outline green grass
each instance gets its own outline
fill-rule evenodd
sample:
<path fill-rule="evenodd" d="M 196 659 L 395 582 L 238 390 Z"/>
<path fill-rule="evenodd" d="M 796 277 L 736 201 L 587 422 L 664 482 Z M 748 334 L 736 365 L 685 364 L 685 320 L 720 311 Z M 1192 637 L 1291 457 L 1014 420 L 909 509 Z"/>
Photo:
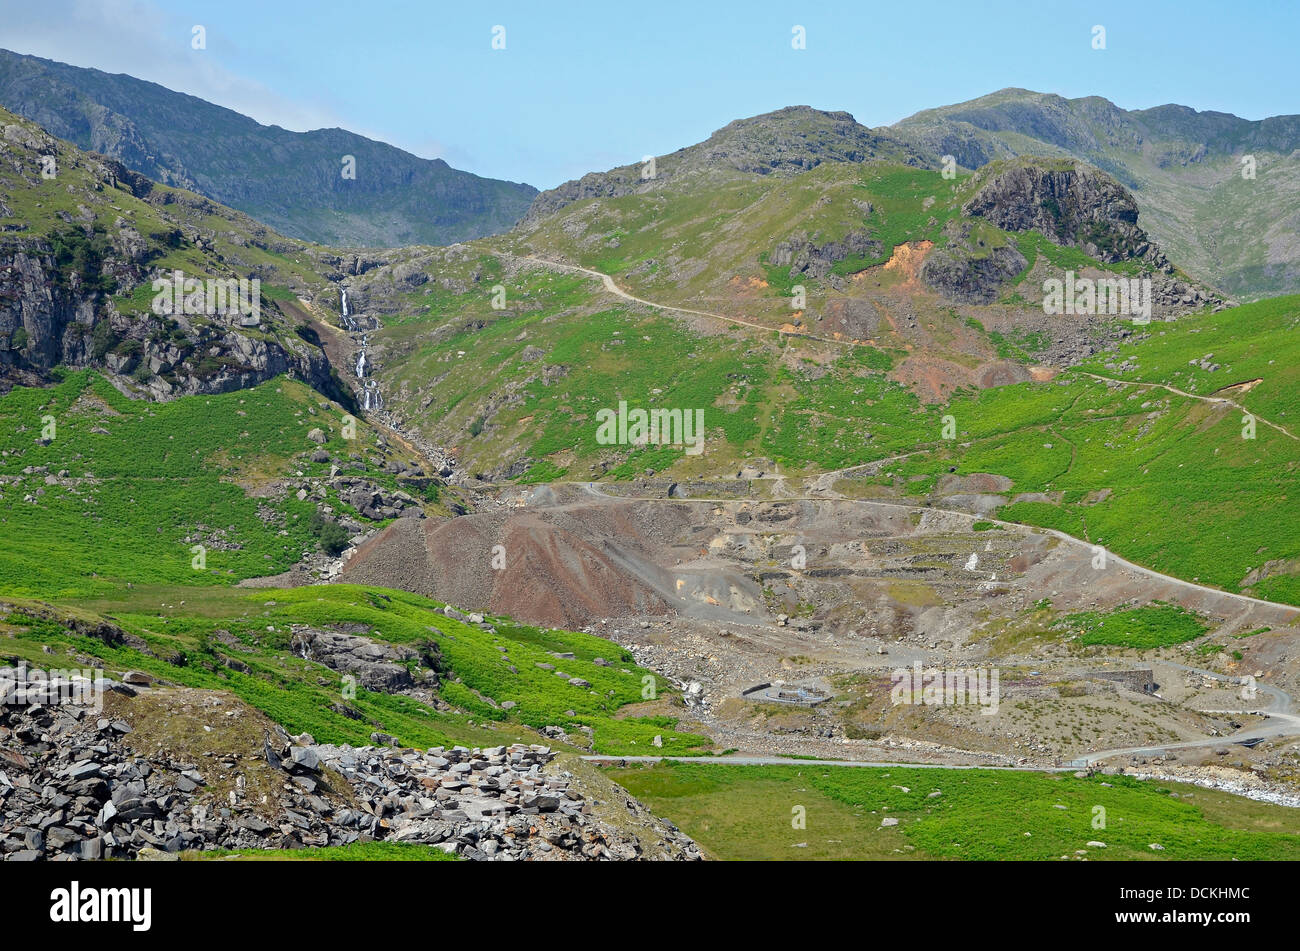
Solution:
<path fill-rule="evenodd" d="M 1067 615 L 1058 624 L 1079 634 L 1079 642 L 1086 645 L 1102 644 L 1140 649 L 1151 649 L 1183 643 L 1201 636 L 1208 630 L 1208 626 L 1195 614 L 1178 606 L 1157 602 L 1143 607 L 1110 613 L 1086 612 Z"/>
<path fill-rule="evenodd" d="M 327 465 L 307 462 L 307 431 L 320 427 L 329 437 L 323 448 L 342 460 L 373 445 L 373 433 L 359 421 L 356 440 L 343 439 L 344 411 L 299 383 L 279 379 L 248 390 L 154 404 L 125 398 L 95 372 L 77 370 L 49 388 L 16 388 L 0 397 L 0 475 L 11 480 L 0 493 L 0 528 L 7 542 L 0 550 L 0 592 L 58 600 L 108 593 L 127 584 L 224 585 L 285 570 L 318 545 L 317 533 L 309 525 L 315 503 L 287 494 L 278 500 L 252 498 L 241 483 L 256 485 L 298 471 L 324 477 Z M 193 545 L 206 546 L 204 565 L 195 568 Z M 393 477 L 376 472 L 375 481 L 394 486 Z M 45 444 L 42 439 L 51 425 L 54 438 Z"/>
<path fill-rule="evenodd" d="M 1005 335 L 997 331 L 989 332 L 989 339 L 995 347 L 1000 358 L 1028 363 L 1037 362 L 1040 353 L 1048 348 L 1049 342 L 1047 335 L 1041 332 L 1016 331 Z"/>
<path fill-rule="evenodd" d="M 613 770 L 611 776 L 659 814 L 672 820 L 717 859 L 896 859 L 904 857 L 973 860 L 1056 860 L 1084 849 L 1091 860 L 1283 859 L 1300 857 L 1300 814 L 1281 806 L 1258 803 L 1210 790 L 1109 775 L 1078 779 L 1071 775 L 986 770 L 789 766 L 756 767 L 676 763 Z M 793 810 L 802 805 L 807 827 L 792 829 Z M 1095 827 L 1096 807 L 1104 808 L 1105 829 Z M 898 826 L 881 827 L 884 816 L 900 819 Z M 1104 841 L 1106 848 L 1087 848 L 1087 841 Z"/>
<path fill-rule="evenodd" d="M 1086 269 L 1108 271 L 1133 276 L 1141 272 L 1141 265 L 1137 262 L 1124 261 L 1112 264 L 1103 263 L 1077 248 L 1055 244 L 1039 231 L 1028 231 L 1015 235 L 1014 241 L 1027 261 L 1027 266 L 1016 279 L 1015 284 L 1020 286 L 1041 257 L 1055 270 L 1081 272 Z"/>
<path fill-rule="evenodd" d="M 642 702 L 643 678 L 654 680 L 661 697 L 671 697 L 668 687 L 611 642 L 575 632 L 549 631 L 494 618 L 495 636 L 444 617 L 441 603 L 402 593 L 347 586 L 314 586 L 287 591 L 235 589 L 235 582 L 284 570 L 320 544 L 338 544 L 312 497 L 300 502 L 292 490 L 249 493 L 297 472 L 323 480 L 329 464 L 309 462 L 307 431 L 320 427 L 327 435 L 323 448 L 347 467 L 392 488 L 395 479 L 360 459 L 378 451 L 374 433 L 358 421 L 356 439 L 344 439 L 342 411 L 300 384 L 281 379 L 245 391 L 155 404 L 128 400 L 97 375 L 83 370 L 48 388 L 17 388 L 0 398 L 1 474 L 0 521 L 7 542 L 0 550 L 0 597 L 79 605 L 81 610 L 105 614 L 138 641 L 111 646 L 20 608 L 0 632 L 0 649 L 44 666 L 46 649 L 93 659 L 116 673 L 138 668 L 170 683 L 232 692 L 293 731 L 309 731 L 323 742 L 365 744 L 376 728 L 414 745 L 491 744 L 537 738 L 530 728 L 559 725 L 581 740 L 585 726 L 597 751 L 631 753 L 647 750 L 657 734 L 668 749 L 687 754 L 709 744 L 705 738 L 678 730 L 672 715 L 625 716 L 621 708 Z M 415 646 L 433 640 L 448 670 L 438 693 L 454 710 L 441 714 L 407 696 L 358 690 L 349 698 L 339 675 L 296 655 L 290 642 L 292 625 L 334 626 L 345 622 L 369 631 L 375 640 Z M 191 545 L 207 545 L 206 564 L 196 569 Z M 553 661 L 568 677 L 536 666 Z M 347 512 L 331 488 L 325 500 Z M 567 652 L 577 659 L 556 662 L 551 653 Z M 583 678 L 590 687 L 572 686 L 568 678 Z"/>

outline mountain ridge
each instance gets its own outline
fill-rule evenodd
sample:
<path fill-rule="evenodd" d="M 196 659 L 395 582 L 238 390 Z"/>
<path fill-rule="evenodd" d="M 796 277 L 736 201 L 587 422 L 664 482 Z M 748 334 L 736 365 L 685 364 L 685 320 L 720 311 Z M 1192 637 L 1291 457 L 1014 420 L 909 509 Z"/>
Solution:
<path fill-rule="evenodd" d="M 294 132 L 260 123 L 233 110 L 124 74 L 113 74 L 0 50 L 0 104 L 85 150 L 102 153 L 157 181 L 195 191 L 253 216 L 286 235 L 335 246 L 396 246 L 419 243 L 451 243 L 505 230 L 523 215 L 537 190 L 528 185 L 485 178 L 453 168 L 441 159 L 422 159 L 393 146 L 337 128 Z M 355 160 L 355 178 L 343 178 L 343 159 L 350 154 Z"/>
<path fill-rule="evenodd" d="M 575 201 L 657 191 L 677 174 L 729 170 L 784 174 L 829 162 L 857 163 L 886 158 L 937 170 L 950 155 L 960 168 L 975 170 L 995 160 L 1024 155 L 1077 158 L 1106 172 L 1131 191 L 1143 212 L 1145 229 L 1193 276 L 1244 300 L 1300 289 L 1300 243 L 1295 222 L 1300 221 L 1300 116 L 1286 114 L 1253 121 L 1227 113 L 1169 104 L 1129 111 L 1098 95 L 1072 99 L 1013 86 L 966 102 L 924 110 L 891 125 L 867 128 L 847 112 L 791 106 L 730 122 L 702 141 L 656 158 L 652 175 L 643 161 L 590 173 L 539 193 L 523 221 L 526 227 Z M 762 162 L 747 161 L 765 147 L 771 152 Z M 1252 157 L 1247 178 L 1241 159 Z"/>

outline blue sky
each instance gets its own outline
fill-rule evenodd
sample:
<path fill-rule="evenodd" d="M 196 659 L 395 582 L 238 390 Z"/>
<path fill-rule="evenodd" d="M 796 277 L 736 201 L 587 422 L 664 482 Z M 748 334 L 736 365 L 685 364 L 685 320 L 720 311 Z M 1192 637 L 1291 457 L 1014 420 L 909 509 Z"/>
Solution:
<path fill-rule="evenodd" d="M 1294 65 L 1300 34 L 1300 4 L 1275 0 L 1239 5 L 1205 0 L 1102 2 L 904 0 L 812 3 L 649 0 L 643 3 L 551 2 L 330 2 L 326 0 L 43 0 L 0 0 L 0 46 L 79 65 L 130 73 L 295 130 L 339 125 L 476 173 L 549 187 L 566 179 L 692 144 L 733 119 L 795 104 L 846 110 L 867 125 L 885 125 L 925 108 L 959 102 L 1011 85 L 1072 96 L 1101 95 L 1128 109 L 1172 102 L 1254 118 L 1300 112 L 1300 72 Z M 207 49 L 191 50 L 192 25 L 206 27 Z M 505 26 L 506 50 L 491 49 L 492 27 Z M 806 28 L 806 50 L 791 49 L 793 26 Z M 1092 49 L 1093 26 L 1106 28 L 1106 50 Z"/>

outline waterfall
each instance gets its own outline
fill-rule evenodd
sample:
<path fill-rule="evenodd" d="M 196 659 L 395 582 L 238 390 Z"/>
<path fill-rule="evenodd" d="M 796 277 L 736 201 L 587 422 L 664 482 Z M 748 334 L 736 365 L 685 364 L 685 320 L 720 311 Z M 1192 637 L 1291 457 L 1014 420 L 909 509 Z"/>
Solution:
<path fill-rule="evenodd" d="M 360 315 L 356 320 L 351 316 L 348 305 L 346 289 L 341 289 L 341 304 L 342 320 L 347 331 L 355 337 L 358 333 L 361 337 L 354 367 L 356 377 L 361 386 L 361 405 L 365 412 L 382 408 L 383 402 L 376 381 L 365 379 L 369 368 L 368 355 L 368 331 L 380 329 L 380 322 L 372 316 Z"/>
<path fill-rule="evenodd" d="M 346 289 L 341 289 L 341 322 L 345 329 L 352 331 L 356 331 L 357 327 L 350 315 L 347 293 Z"/>
<path fill-rule="evenodd" d="M 366 357 L 365 356 L 365 352 L 363 349 L 358 356 L 356 367 L 356 374 L 359 379 L 364 378 Z"/>

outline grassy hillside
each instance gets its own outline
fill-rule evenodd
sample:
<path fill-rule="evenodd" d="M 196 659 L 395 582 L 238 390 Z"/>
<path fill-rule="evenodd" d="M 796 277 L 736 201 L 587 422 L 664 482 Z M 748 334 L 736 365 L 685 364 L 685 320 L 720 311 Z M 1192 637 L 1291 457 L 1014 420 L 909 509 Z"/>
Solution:
<path fill-rule="evenodd" d="M 281 237 L 259 221 L 184 189 L 160 184 L 51 136 L 34 123 L 0 107 L 0 126 L 5 130 L 0 171 L 0 225 L 6 246 L 67 231 L 72 227 L 100 236 L 131 264 L 206 276 L 259 276 L 265 284 L 306 295 L 323 289 L 326 283 L 307 245 Z M 129 228 L 142 238 L 139 249 L 128 253 L 119 234 Z M 134 285 L 118 279 L 116 293 L 129 312 L 128 295 Z M 42 175 L 44 155 L 53 156 L 53 178 Z M 152 294 L 136 310 L 145 310 Z"/>
<path fill-rule="evenodd" d="M 846 280 L 888 260 L 900 244 L 928 241 L 941 248 L 953 240 L 948 225 L 962 218 L 961 207 L 974 193 L 969 174 L 947 179 L 938 171 L 882 161 L 859 164 L 828 162 L 793 178 L 771 178 L 723 170 L 675 179 L 654 190 L 612 198 L 586 198 L 484 245 L 569 262 L 610 274 L 632 293 L 652 300 L 770 323 L 777 328 L 791 319 L 791 287 L 804 284 L 816 308 L 831 300 L 860 296 L 861 290 Z M 1061 248 L 1034 234 L 1013 236 L 984 222 L 968 219 L 979 251 L 1013 245 L 1029 260 L 1021 276 L 1028 274 L 1038 254 L 1048 254 L 1059 264 L 1131 273 L 1132 266 L 1105 265 L 1073 249 Z M 845 241 L 856 231 L 873 244 L 868 250 L 842 252 L 824 275 L 791 273 L 790 266 L 772 263 L 773 253 L 783 241 L 825 248 Z"/>
<path fill-rule="evenodd" d="M 631 479 L 651 472 L 677 478 L 730 476 L 749 459 L 803 476 L 902 457 L 871 478 L 841 482 L 837 489 L 943 504 L 940 476 L 995 472 L 1012 480 L 1000 517 L 1064 530 L 1157 570 L 1233 590 L 1300 603 L 1300 543 L 1288 490 L 1298 459 L 1296 433 L 1291 354 L 1300 300 L 1283 298 L 1136 327 L 1119 317 L 1086 325 L 1042 314 L 1035 283 L 1060 270 L 1131 277 L 1136 261 L 1102 263 L 1033 231 L 1010 233 L 960 212 L 976 181 L 888 163 L 828 163 L 790 178 L 766 178 L 725 170 L 680 176 L 652 190 L 617 197 L 580 199 L 499 239 L 433 252 L 412 251 L 358 283 L 387 312 L 375 346 L 392 411 L 437 443 L 453 447 L 467 471 L 496 479 Z M 957 244 L 972 261 L 1012 246 L 1025 262 L 990 305 L 953 304 L 920 284 L 916 264 L 928 253 Z M 597 412 L 626 400 L 629 406 L 703 408 L 707 433 L 704 453 L 691 457 L 679 446 L 602 446 L 597 440 Z M 607 294 L 594 277 L 546 268 L 527 256 L 609 272 L 622 287 L 647 300 L 734 317 L 741 323 L 642 306 Z M 1231 393 L 1260 418 L 1253 438 L 1243 438 L 1242 414 L 1227 402 L 1208 403 L 1154 387 L 1112 384 L 1089 373 L 1135 383 L 1164 383 L 1196 396 L 1244 383 Z M 1090 335 L 1112 345 L 1098 355 L 1029 378 L 1045 347 L 1075 347 Z M 783 243 L 839 251 L 799 274 L 770 260 Z M 805 308 L 790 309 L 794 284 L 805 287 Z M 414 272 L 431 275 L 423 284 L 401 278 Z M 855 228 L 867 237 L 847 252 Z"/>
<path fill-rule="evenodd" d="M 0 479 L 0 520 L 7 542 L 0 552 L 0 591 L 54 599 L 102 595 L 132 584 L 224 585 L 284 571 L 318 545 L 309 522 L 318 502 L 340 508 L 337 491 L 300 501 L 283 479 L 324 479 L 331 464 L 310 462 L 309 450 L 321 449 L 394 488 L 394 477 L 365 462 L 365 453 L 375 458 L 377 433 L 357 421 L 355 439 L 344 439 L 345 410 L 301 384 L 281 379 L 249 390 L 152 404 L 126 398 L 93 371 L 78 371 L 51 388 L 16 388 L 0 398 Z M 194 545 L 206 546 L 205 567 L 193 568 Z M 329 436 L 319 447 L 306 436 L 318 427 Z"/>
<path fill-rule="evenodd" d="M 497 633 L 444 616 L 441 603 L 401 592 L 332 584 L 293 589 L 230 590 L 216 597 L 179 586 L 120 591 L 115 598 L 87 607 L 51 608 L 40 602 L 5 597 L 0 628 L 0 656 L 41 668 L 97 665 L 113 676 L 140 669 L 164 683 L 231 692 L 293 732 L 309 731 L 319 742 L 367 745 L 374 730 L 390 734 L 407 746 L 463 745 L 484 746 L 539 739 L 529 728 L 556 725 L 572 733 L 575 741 L 601 752 L 629 754 L 651 750 L 654 736 L 661 736 L 665 749 L 684 754 L 709 743 L 704 738 L 674 729 L 678 718 L 672 715 L 628 716 L 620 708 L 643 702 L 644 678 L 651 677 L 666 708 L 672 696 L 668 684 L 632 662 L 617 646 L 591 635 L 516 625 L 503 618 L 489 618 Z M 294 653 L 290 644 L 295 626 L 356 631 L 379 643 L 412 646 L 437 658 L 438 684 L 434 693 L 445 706 L 441 711 L 408 695 L 370 690 L 358 684 L 352 696 L 339 673 Z M 127 636 L 126 643 L 110 644 L 97 637 L 77 633 L 64 612 L 95 625 L 105 618 Z M 592 686 L 579 688 L 536 664 L 549 662 Z M 598 656 L 614 663 L 610 668 L 593 663 Z M 569 652 L 575 657 L 557 662 L 554 654 Z M 429 665 L 412 661 L 415 672 Z"/>
<path fill-rule="evenodd" d="M 1181 577 L 1288 601 L 1300 599 L 1294 578 L 1300 547 L 1289 489 L 1299 459 L 1296 439 L 1259 421 L 1254 439 L 1243 439 L 1242 414 L 1227 403 L 1210 404 L 1156 388 L 1121 386 L 1068 370 L 1050 381 L 956 391 L 944 403 L 924 402 L 897 378 L 905 344 L 883 332 L 876 346 L 835 345 L 696 323 L 601 297 L 594 281 L 489 257 L 476 258 L 480 286 L 440 300 L 442 322 L 432 329 L 422 319 L 403 319 L 381 336 L 395 381 L 393 408 L 439 441 L 455 446 L 470 471 L 537 479 L 635 478 L 650 469 L 677 477 L 727 475 L 747 458 L 770 459 L 790 474 L 819 472 L 907 455 L 877 477 L 840 486 L 845 491 L 874 490 L 920 501 L 934 491 L 943 473 L 997 472 L 1014 480 L 1011 496 L 1040 492 L 1043 498 L 1006 505 L 1001 517 L 1052 527 L 1112 548 L 1131 560 Z M 1195 395 L 1261 378 L 1238 399 L 1259 416 L 1296 432 L 1290 359 L 1300 299 L 1282 298 L 1158 325 L 1081 369 L 1132 381 L 1165 382 Z M 708 442 L 702 456 L 687 456 L 680 447 L 610 447 L 597 444 L 595 412 L 621 400 L 633 406 L 704 407 Z M 930 316 L 930 333 L 969 339 L 990 358 L 1026 359 L 1014 338 L 972 330 L 955 310 Z M 511 306 L 493 312 L 487 287 L 500 281 Z M 953 417 L 955 439 L 943 439 L 944 418 Z M 1209 535 L 1186 533 L 1186 524 L 1206 525 Z M 1213 372 L 1188 364 L 1209 355 Z M 1266 508 L 1278 517 L 1258 519 Z"/>
<path fill-rule="evenodd" d="M 610 198 L 579 199 L 500 238 L 434 252 L 409 251 L 356 282 L 360 294 L 383 314 L 384 330 L 374 338 L 389 407 L 436 442 L 454 446 L 474 473 L 519 473 L 521 460 L 541 467 L 529 479 L 571 470 L 576 478 L 604 472 L 626 476 L 676 463 L 674 454 L 650 449 L 610 458 L 594 441 L 594 413 L 625 398 L 633 406 L 703 407 L 726 436 L 712 447 L 715 473 L 748 454 L 762 454 L 795 465 L 839 466 L 874 457 L 877 448 L 896 448 L 889 435 L 853 433 L 854 405 L 876 407 L 873 415 L 921 415 L 916 397 L 890 382 L 899 363 L 914 354 L 972 372 L 991 361 L 1025 355 L 1000 334 L 986 333 L 973 308 L 959 307 L 918 285 L 916 269 L 927 253 L 960 244 L 959 254 L 974 265 L 997 253 L 1019 254 L 1024 265 L 1002 288 L 1004 309 L 1027 310 L 1032 281 L 1055 269 L 1131 275 L 1134 261 L 1103 264 L 1077 248 L 1059 246 L 1033 230 L 1014 235 L 960 212 L 973 190 L 966 178 L 947 180 L 935 171 L 883 162 L 856 164 L 829 162 L 794 177 L 765 177 L 721 168 L 682 175 L 652 190 Z M 592 278 L 543 268 L 527 259 L 534 256 L 606 272 L 628 291 L 651 301 L 734 317 L 749 327 L 643 308 L 606 296 Z M 809 413 L 836 430 L 819 434 L 806 426 Z M 894 261 L 898 248 L 915 249 L 915 265 Z"/>

